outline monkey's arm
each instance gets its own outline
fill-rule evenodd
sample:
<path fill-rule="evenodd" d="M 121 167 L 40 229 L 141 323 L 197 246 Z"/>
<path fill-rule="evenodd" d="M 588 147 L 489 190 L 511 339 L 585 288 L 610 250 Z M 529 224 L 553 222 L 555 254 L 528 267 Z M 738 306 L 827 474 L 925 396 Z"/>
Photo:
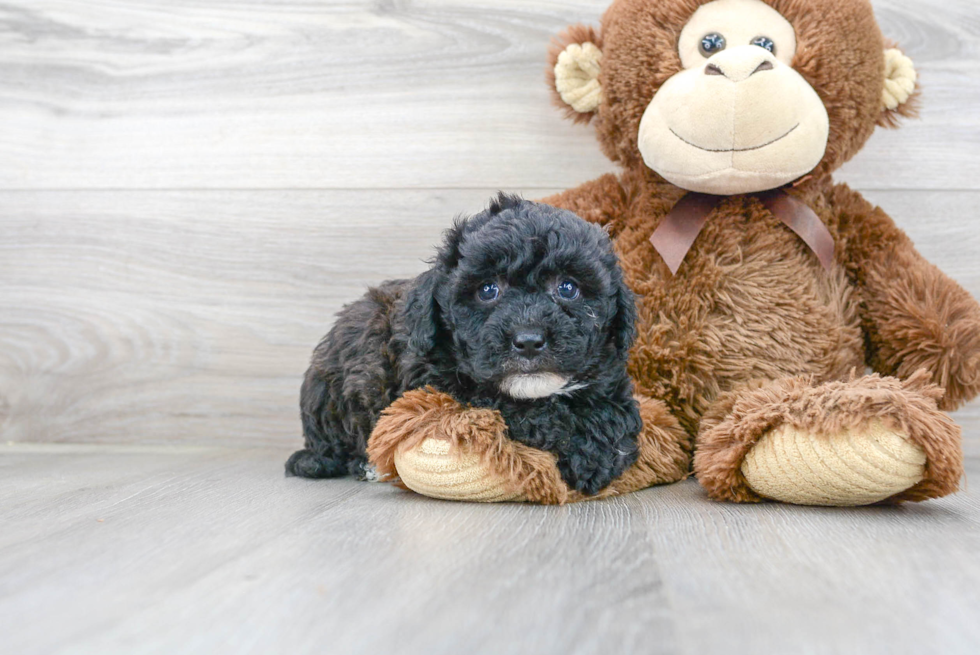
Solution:
<path fill-rule="evenodd" d="M 844 185 L 837 185 L 830 199 L 838 218 L 839 245 L 838 261 L 843 261 L 850 277 L 858 289 L 864 330 L 866 335 L 868 364 L 877 372 L 906 379 L 921 368 L 931 372 L 933 382 L 947 390 L 940 404 L 941 409 L 951 410 L 980 394 L 980 306 L 970 294 L 917 252 L 909 239 L 880 208 L 875 207 Z"/>
<path fill-rule="evenodd" d="M 560 504 L 594 498 L 570 489 L 561 476 L 555 454 L 509 439 L 503 417 L 495 410 L 463 407 L 447 394 L 419 388 L 406 393 L 383 412 L 368 443 L 367 453 L 381 479 L 400 480 L 400 485 L 429 496 L 454 500 L 485 501 L 521 500 L 545 504 Z M 632 492 L 654 485 L 677 481 L 688 476 L 693 443 L 662 401 L 637 396 L 643 429 L 637 437 L 637 459 L 625 472 L 597 494 L 600 498 Z M 632 460 L 631 448 L 624 448 L 624 456 Z"/>
<path fill-rule="evenodd" d="M 540 202 L 573 212 L 588 221 L 609 228 L 611 236 L 615 236 L 621 229 L 625 217 L 627 202 L 626 192 L 615 174 L 605 174 L 599 178 L 585 183 L 575 188 L 541 199 Z"/>
<path fill-rule="evenodd" d="M 406 393 L 383 411 L 368 442 L 367 453 L 381 479 L 397 480 L 399 485 L 436 498 L 482 502 L 520 500 L 546 504 L 559 504 L 578 499 L 562 479 L 553 454 L 510 439 L 503 417 L 494 409 L 465 407 L 447 394 L 430 389 L 416 389 Z"/>

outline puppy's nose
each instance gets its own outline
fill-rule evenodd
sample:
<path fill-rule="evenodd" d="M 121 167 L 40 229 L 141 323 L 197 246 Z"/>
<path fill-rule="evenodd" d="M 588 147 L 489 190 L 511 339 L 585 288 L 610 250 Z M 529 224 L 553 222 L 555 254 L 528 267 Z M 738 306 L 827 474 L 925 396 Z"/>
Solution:
<path fill-rule="evenodd" d="M 514 349 L 524 356 L 529 358 L 537 356 L 546 346 L 546 341 L 545 337 L 541 332 L 533 331 L 523 331 L 516 334 L 513 339 L 513 345 Z"/>

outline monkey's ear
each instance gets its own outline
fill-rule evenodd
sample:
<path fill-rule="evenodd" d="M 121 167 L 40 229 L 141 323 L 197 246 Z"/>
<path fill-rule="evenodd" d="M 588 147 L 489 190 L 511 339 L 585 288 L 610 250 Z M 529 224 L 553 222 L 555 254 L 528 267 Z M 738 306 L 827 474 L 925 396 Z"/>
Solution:
<path fill-rule="evenodd" d="M 601 36 L 591 27 L 579 24 L 570 27 L 553 40 L 549 48 L 547 79 L 552 91 L 555 104 L 565 110 L 566 116 L 576 122 L 588 122 L 597 111 L 604 98 L 599 78 L 601 68 L 602 48 Z"/>
<path fill-rule="evenodd" d="M 885 77 L 881 103 L 882 112 L 878 120 L 878 125 L 888 128 L 897 128 L 901 117 L 910 118 L 917 117 L 919 92 L 916 84 L 917 80 L 917 74 L 912 60 L 896 48 L 885 49 Z"/>

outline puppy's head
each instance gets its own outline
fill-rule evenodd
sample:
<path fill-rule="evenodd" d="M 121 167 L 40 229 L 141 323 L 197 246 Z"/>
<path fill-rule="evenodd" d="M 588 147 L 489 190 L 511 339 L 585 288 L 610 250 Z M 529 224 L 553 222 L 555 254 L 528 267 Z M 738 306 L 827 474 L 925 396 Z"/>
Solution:
<path fill-rule="evenodd" d="M 405 304 L 411 348 L 421 355 L 436 348 L 449 349 L 459 372 L 482 386 L 490 385 L 515 398 L 539 398 L 588 386 L 593 379 L 624 363 L 634 335 L 635 312 L 632 294 L 626 286 L 606 232 L 567 211 L 501 194 L 484 213 L 458 221 L 448 233 L 431 270 L 424 274 Z"/>

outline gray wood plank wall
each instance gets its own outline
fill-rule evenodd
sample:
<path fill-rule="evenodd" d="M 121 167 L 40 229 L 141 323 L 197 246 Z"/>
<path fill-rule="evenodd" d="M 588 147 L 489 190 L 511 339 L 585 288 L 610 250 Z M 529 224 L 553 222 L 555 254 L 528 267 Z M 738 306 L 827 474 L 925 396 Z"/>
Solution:
<path fill-rule="evenodd" d="M 0 440 L 38 442 L 258 445 L 299 442 L 296 397 L 309 352 L 341 305 L 383 279 L 417 274 L 440 232 L 456 213 L 478 211 L 497 188 L 537 197 L 578 184 L 614 168 L 600 153 L 589 128 L 572 126 L 551 105 L 543 74 L 547 40 L 571 22 L 597 23 L 608 0 L 348 1 L 106 0 L 97 4 L 65 0 L 0 1 Z M 911 234 L 925 255 L 980 297 L 980 10 L 974 1 L 874 0 L 882 28 L 916 60 L 925 92 L 921 120 L 878 134 L 838 176 L 884 207 Z M 980 454 L 980 403 L 959 412 L 969 451 Z"/>

